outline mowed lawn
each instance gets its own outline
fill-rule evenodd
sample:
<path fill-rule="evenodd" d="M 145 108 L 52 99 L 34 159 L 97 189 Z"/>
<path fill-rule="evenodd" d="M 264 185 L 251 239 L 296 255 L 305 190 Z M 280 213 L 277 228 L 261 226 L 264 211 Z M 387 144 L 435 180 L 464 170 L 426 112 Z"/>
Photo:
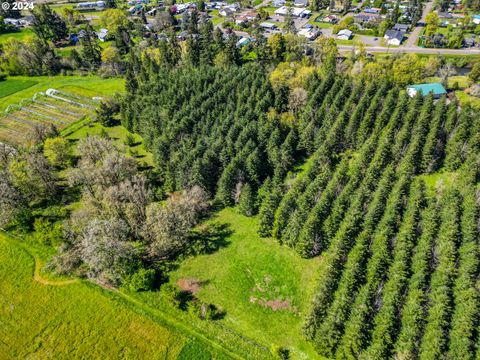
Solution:
<path fill-rule="evenodd" d="M 4 81 L 0 81 L 0 98 L 3 98 L 7 96 L 28 88 L 38 83 L 34 80 L 12 79 L 13 80 Z"/>
<path fill-rule="evenodd" d="M 165 328 L 152 320 L 135 312 L 125 305 L 111 298 L 95 287 L 82 282 L 61 286 L 43 285 L 33 280 L 34 260 L 26 251 L 8 241 L 0 233 L 0 359 L 10 359 L 27 358 L 36 359 L 57 358 L 112 359 L 127 358 L 176 359 L 183 350 L 186 340 L 184 336 Z"/>
<path fill-rule="evenodd" d="M 19 41 L 25 41 L 29 39 L 34 37 L 34 32 L 30 29 L 28 28 L 24 28 L 19 31 L 1 34 L 0 35 L 0 45 L 10 39 L 15 39 Z"/>
<path fill-rule="evenodd" d="M 0 89 L 6 89 L 5 92 L 17 86 L 19 81 L 34 81 L 37 83 L 27 88 L 19 89 L 0 99 L 0 111 L 5 110 L 10 104 L 17 104 L 24 99 L 32 98 L 35 93 L 39 92 L 43 92 L 50 88 L 54 88 L 58 90 L 62 90 L 78 94 L 83 94 L 87 96 L 91 94 L 102 95 L 112 95 L 117 92 L 124 92 L 124 80 L 120 78 L 113 78 L 103 79 L 97 76 L 56 76 L 50 77 L 46 76 L 32 77 L 14 76 L 16 77 L 8 77 L 7 80 L 0 83 Z"/>
<path fill-rule="evenodd" d="M 308 309 L 316 285 L 315 276 L 321 258 L 306 260 L 299 257 L 293 250 L 279 245 L 276 240 L 261 238 L 256 233 L 258 218 L 249 218 L 239 214 L 235 209 L 227 208 L 219 212 L 209 222 L 227 226 L 231 233 L 225 240 L 224 247 L 213 253 L 189 258 L 182 262 L 177 270 L 170 274 L 170 281 L 175 284 L 181 279 L 196 279 L 204 283 L 196 296 L 205 301 L 221 307 L 226 311 L 226 317 L 220 322 L 239 333 L 265 346 L 277 345 L 289 348 L 293 359 L 313 359 L 318 358 L 310 345 L 302 338 L 301 331 L 304 317 Z"/>

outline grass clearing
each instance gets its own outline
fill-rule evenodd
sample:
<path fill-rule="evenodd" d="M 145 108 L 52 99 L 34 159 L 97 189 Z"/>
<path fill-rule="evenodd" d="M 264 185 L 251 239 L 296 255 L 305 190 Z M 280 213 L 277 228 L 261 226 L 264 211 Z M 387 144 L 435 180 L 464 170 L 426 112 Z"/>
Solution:
<path fill-rule="evenodd" d="M 471 106 L 474 110 L 480 111 L 480 98 L 475 97 L 468 94 L 462 91 L 455 91 L 456 96 L 459 100 L 460 104 L 464 106 L 467 105 Z"/>
<path fill-rule="evenodd" d="M 24 28 L 19 31 L 1 34 L 0 35 L 0 44 L 4 43 L 5 42 L 10 39 L 15 39 L 19 41 L 25 41 L 30 38 L 34 38 L 34 34 L 32 30 L 28 28 Z"/>
<path fill-rule="evenodd" d="M 460 89 L 464 89 L 470 86 L 472 82 L 469 78 L 468 76 L 452 76 L 448 77 L 448 86 L 449 88 L 453 88 L 455 84 L 456 82 L 457 84 Z M 427 83 L 442 82 L 440 77 L 429 77 L 425 79 L 426 84 Z"/>
<path fill-rule="evenodd" d="M 313 349 L 302 337 L 301 332 L 303 318 L 310 304 L 311 296 L 315 288 L 316 270 L 322 258 L 305 260 L 301 258 L 291 249 L 280 246 L 276 240 L 260 238 L 256 233 L 257 219 L 243 216 L 237 213 L 235 209 L 228 208 L 218 212 L 209 222 L 227 226 L 231 233 L 224 241 L 224 246 L 214 253 L 192 257 L 185 260 L 170 275 L 170 281 L 175 284 L 181 279 L 196 278 L 204 284 L 196 295 L 202 300 L 220 307 L 226 311 L 225 319 L 217 320 L 223 325 L 258 342 L 267 347 L 273 344 L 289 347 L 293 358 L 318 358 Z M 144 301 L 161 306 L 154 292 L 138 294 Z"/>
<path fill-rule="evenodd" d="M 354 37 L 352 39 L 348 40 L 342 40 L 335 38 L 335 42 L 339 45 L 355 45 L 360 39 L 358 35 L 354 35 Z"/>
<path fill-rule="evenodd" d="M 436 172 L 438 173 L 420 175 L 420 178 L 424 180 L 428 190 L 432 195 L 436 194 L 437 190 L 441 190 L 447 188 L 451 188 L 457 180 L 458 173 L 454 172 Z"/>
<path fill-rule="evenodd" d="M 116 92 L 122 92 L 124 89 L 124 79 L 118 78 L 113 78 L 103 79 L 97 76 L 56 76 L 50 77 L 46 76 L 32 77 L 16 76 L 14 77 L 8 77 L 6 81 L 2 82 L 2 87 L 6 88 L 10 88 L 10 84 L 18 83 L 18 81 L 34 81 L 37 83 L 29 87 L 19 90 L 14 93 L 3 97 L 0 103 L 0 111 L 5 110 L 9 105 L 19 103 L 22 99 L 32 98 L 35 93 L 39 92 L 43 92 L 50 88 L 54 88 L 58 90 L 63 90 L 80 94 L 86 91 L 93 91 L 98 95 L 112 95 Z"/>
<path fill-rule="evenodd" d="M 28 80 L 14 79 L 12 80 L 7 80 L 0 82 L 0 98 L 2 98 L 28 88 L 36 84 L 37 84 L 37 82 L 33 80 Z"/>
<path fill-rule="evenodd" d="M 87 137 L 87 136 L 100 135 L 103 129 L 115 143 L 120 146 L 125 146 L 128 154 L 136 154 L 136 158 L 142 162 L 150 166 L 154 166 L 153 154 L 148 151 L 145 146 L 142 138 L 138 135 L 129 133 L 129 131 L 120 125 L 112 127 L 105 127 L 100 124 L 95 122 L 87 125 L 79 124 L 80 126 L 72 132 L 67 128 L 64 135 L 70 140 L 75 143 L 80 139 Z M 130 147 L 124 144 L 128 134 L 130 134 L 135 140 L 135 145 Z"/>
<path fill-rule="evenodd" d="M 65 286 L 47 286 L 33 281 L 34 259 L 23 249 L 12 241 L 0 234 L 0 321 L 0 359 L 27 358 L 51 358 L 53 354 L 57 358 L 151 358 L 176 359 L 181 352 L 186 341 L 185 337 L 162 326 L 150 319 L 137 313 L 128 307 L 99 291 L 93 286 L 84 282 L 79 282 Z"/>

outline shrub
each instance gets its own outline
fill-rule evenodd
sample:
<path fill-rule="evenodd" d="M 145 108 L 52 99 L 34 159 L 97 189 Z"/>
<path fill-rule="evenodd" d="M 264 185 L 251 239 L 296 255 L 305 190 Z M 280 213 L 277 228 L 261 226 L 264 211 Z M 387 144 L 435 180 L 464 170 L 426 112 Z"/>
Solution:
<path fill-rule="evenodd" d="M 130 275 L 124 280 L 123 285 L 127 288 L 132 291 L 147 291 L 152 289 L 154 285 L 156 274 L 155 270 L 151 269 L 146 269 L 142 268 L 134 273 Z"/>
<path fill-rule="evenodd" d="M 34 224 L 35 238 L 41 243 L 47 245 L 55 245 L 60 243 L 62 239 L 63 231 L 63 226 L 59 223 L 52 223 L 48 220 L 44 218 L 35 218 Z"/>
<path fill-rule="evenodd" d="M 72 153 L 71 148 L 68 142 L 65 138 L 59 137 L 53 138 L 46 138 L 44 145 L 44 151 L 45 157 L 49 160 L 52 165 L 60 167 L 65 167 L 71 164 L 72 157 Z"/>
<path fill-rule="evenodd" d="M 175 308 L 179 308 L 181 307 L 180 290 L 174 285 L 167 283 L 168 284 L 164 284 L 161 288 L 161 295 L 165 302 Z"/>
<path fill-rule="evenodd" d="M 283 347 L 276 345 L 272 345 L 271 350 L 271 352 L 275 359 L 283 360 L 287 360 L 291 357 L 290 356 L 289 350 Z"/>

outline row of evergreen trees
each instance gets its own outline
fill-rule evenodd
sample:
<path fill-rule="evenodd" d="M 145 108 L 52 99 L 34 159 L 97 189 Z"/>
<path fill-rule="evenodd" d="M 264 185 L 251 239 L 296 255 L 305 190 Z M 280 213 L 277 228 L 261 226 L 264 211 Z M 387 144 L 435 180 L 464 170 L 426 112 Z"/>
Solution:
<path fill-rule="evenodd" d="M 473 189 L 478 179 L 478 117 L 468 107 L 459 111 L 456 102 L 447 105 L 444 98 L 435 103 L 431 97 L 406 98 L 384 84 L 377 84 L 376 90 L 369 93 L 366 89 L 355 105 L 339 142 L 341 153 L 324 152 L 325 141 L 317 148 L 322 155 L 314 153 L 310 161 L 323 157 L 322 165 L 299 175 L 290 187 L 275 196 L 278 207 L 274 213 L 270 208 L 269 227 L 260 231 L 271 235 L 308 257 L 323 252 L 318 288 L 304 330 L 322 355 L 340 358 L 389 358 L 395 355 L 402 357 L 439 358 L 448 353 L 452 358 L 473 358 L 478 318 L 473 313 L 478 307 L 478 291 L 474 279 L 479 270 L 476 251 L 466 253 L 476 247 L 470 240 L 475 232 L 473 225 L 478 220 L 478 204 L 473 204 Z M 462 182 L 462 188 L 470 189 L 464 200 L 458 190 L 439 190 L 442 200 L 438 203 L 417 175 L 432 173 L 442 168 L 448 171 L 459 171 L 468 165 L 470 169 L 469 180 Z M 368 95 L 369 107 L 358 116 L 357 109 Z M 324 115 L 325 132 L 335 128 Z M 345 122 L 344 116 L 337 116 L 336 121 Z"/>
<path fill-rule="evenodd" d="M 475 285 L 479 270 L 477 237 L 478 207 L 475 193 L 478 171 L 480 119 L 469 107 L 459 109 L 457 103 L 421 95 L 411 98 L 393 84 L 381 80 L 362 83 L 334 73 L 314 74 L 302 85 L 308 95 L 303 105 L 289 113 L 289 104 L 293 91 L 289 86 L 272 87 L 267 68 L 257 62 L 237 67 L 181 67 L 155 72 L 140 64 L 131 80 L 127 101 L 121 108 L 125 127 L 142 135 L 153 152 L 166 192 L 200 184 L 222 207 L 240 203 L 240 211 L 249 216 L 259 213 L 259 233 L 263 236 L 272 236 L 304 257 L 322 255 L 317 288 L 304 328 L 305 333 L 322 355 L 341 358 L 440 357 L 448 353 L 453 358 L 472 358 L 478 329 L 478 290 Z M 465 178 L 458 190 L 433 189 L 430 175 L 442 169 L 448 172 L 444 179 Z M 296 164 L 303 162 L 303 169 L 292 174 Z M 283 115 L 293 113 L 293 119 Z"/>

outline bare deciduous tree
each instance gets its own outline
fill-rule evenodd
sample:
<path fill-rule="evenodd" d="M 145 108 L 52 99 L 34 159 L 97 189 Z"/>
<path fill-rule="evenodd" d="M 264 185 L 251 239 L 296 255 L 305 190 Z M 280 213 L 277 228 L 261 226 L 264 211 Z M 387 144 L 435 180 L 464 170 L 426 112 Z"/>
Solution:
<path fill-rule="evenodd" d="M 145 231 L 145 236 L 149 244 L 149 253 L 154 259 L 161 260 L 170 258 L 182 249 L 186 244 L 188 240 L 188 234 L 191 229 L 198 221 L 202 213 L 207 207 L 207 196 L 204 190 L 199 187 L 194 187 L 179 194 L 176 194 L 169 198 L 165 204 L 154 203 L 147 207 L 147 211 Z"/>
<path fill-rule="evenodd" d="M 122 182 L 133 177 L 137 173 L 137 168 L 135 160 L 124 155 L 116 148 L 110 140 L 104 139 L 97 137 L 88 137 L 79 143 L 78 150 L 81 155 L 81 159 L 76 168 L 69 172 L 69 184 L 82 186 L 85 190 L 98 199 L 102 197 L 102 192 L 109 187 L 117 185 Z"/>
<path fill-rule="evenodd" d="M 24 198 L 20 192 L 14 187 L 9 178 L 10 178 L 9 174 L 5 171 L 0 171 L 0 228 L 11 222 L 24 207 L 26 202 Z"/>
<path fill-rule="evenodd" d="M 132 243 L 128 241 L 128 225 L 122 220 L 113 218 L 109 220 L 104 220 L 94 219 L 90 221 L 80 234 L 80 256 L 84 263 L 88 265 L 89 269 L 88 276 L 110 283 L 115 284 L 119 283 L 123 274 L 127 273 L 129 269 L 128 262 L 134 262 L 137 252 Z"/>

